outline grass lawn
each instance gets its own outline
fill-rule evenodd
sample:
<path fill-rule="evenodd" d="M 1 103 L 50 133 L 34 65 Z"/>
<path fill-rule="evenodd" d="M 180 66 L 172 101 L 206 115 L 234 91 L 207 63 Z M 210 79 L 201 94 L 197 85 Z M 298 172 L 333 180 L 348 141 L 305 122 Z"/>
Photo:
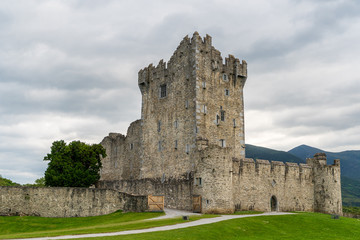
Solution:
<path fill-rule="evenodd" d="M 352 239 L 350 240 L 360 239 L 360 220 L 348 218 L 332 219 L 330 215 L 315 213 L 298 213 L 300 214 L 277 216 L 269 216 L 253 217 L 230 220 L 212 224 L 182 229 L 160 232 L 142 234 L 96 238 L 90 239 L 119 239 L 124 240 L 135 239 L 187 239 L 191 240 L 196 239 L 208 240 L 230 239 L 290 239 L 294 240 L 301 239 L 325 239 L 327 240 L 332 239 L 337 240 Z"/>
<path fill-rule="evenodd" d="M 0 239 L 35 237 L 53 236 L 79 234 L 92 233 L 113 232 L 118 231 L 147 228 L 166 225 L 170 225 L 185 222 L 180 218 L 172 219 L 154 220 L 144 221 L 144 220 L 164 215 L 164 213 L 127 213 L 117 212 L 108 215 L 92 217 L 66 218 L 54 218 L 32 217 L 26 216 L 22 217 L 18 216 L 4 217 L 0 217 Z M 216 217 L 216 215 L 204 215 L 200 216 L 190 216 L 190 222 L 201 218 L 212 217 Z"/>

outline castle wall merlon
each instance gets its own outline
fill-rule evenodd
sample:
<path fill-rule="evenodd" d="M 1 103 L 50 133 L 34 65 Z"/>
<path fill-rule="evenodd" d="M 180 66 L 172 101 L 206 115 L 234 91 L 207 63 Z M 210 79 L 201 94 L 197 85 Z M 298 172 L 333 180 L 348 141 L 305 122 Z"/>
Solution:
<path fill-rule="evenodd" d="M 270 162 L 267 160 L 260 159 L 256 159 L 256 165 L 262 164 L 269 165 L 270 165 Z"/>
<path fill-rule="evenodd" d="M 312 169 L 312 167 L 310 165 L 302 163 L 299 164 L 300 169 Z"/>

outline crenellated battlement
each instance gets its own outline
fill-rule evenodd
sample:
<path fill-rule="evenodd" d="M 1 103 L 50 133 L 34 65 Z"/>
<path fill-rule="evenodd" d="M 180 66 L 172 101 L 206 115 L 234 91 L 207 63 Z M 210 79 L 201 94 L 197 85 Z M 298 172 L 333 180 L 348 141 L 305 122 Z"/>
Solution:
<path fill-rule="evenodd" d="M 142 69 L 138 73 L 138 85 L 142 94 L 149 89 L 150 83 L 158 81 L 169 81 L 172 76 L 177 71 L 182 68 L 185 68 L 187 72 L 186 80 L 196 80 L 196 71 L 198 67 L 200 56 L 210 60 L 211 64 L 209 66 L 212 70 L 222 74 L 226 74 L 231 78 L 237 78 L 244 85 L 247 78 L 247 62 L 244 60 L 241 61 L 230 54 L 225 59 L 224 64 L 221 56 L 221 52 L 212 46 L 212 36 L 207 35 L 203 38 L 201 38 L 198 32 L 195 32 L 191 38 L 185 36 L 167 63 L 162 58 L 156 66 L 152 64 Z"/>
<path fill-rule="evenodd" d="M 243 159 L 234 159 L 232 160 L 239 163 L 239 171 L 238 171 L 240 175 L 251 175 L 258 174 L 279 175 L 276 177 L 294 178 L 301 179 L 301 175 L 306 174 L 308 178 L 312 172 L 312 166 L 305 164 L 301 163 L 299 164 L 290 162 L 272 161 L 265 160 L 261 159 L 256 159 L 256 161 L 250 158 Z"/>

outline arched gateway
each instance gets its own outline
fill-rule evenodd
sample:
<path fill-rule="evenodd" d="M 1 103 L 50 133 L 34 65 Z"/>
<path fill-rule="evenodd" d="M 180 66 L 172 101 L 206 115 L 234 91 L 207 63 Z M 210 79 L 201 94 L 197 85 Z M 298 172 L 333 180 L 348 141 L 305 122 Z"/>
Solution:
<path fill-rule="evenodd" d="M 278 209 L 278 205 L 277 198 L 274 196 L 272 196 L 270 201 L 271 211 L 277 211 Z"/>

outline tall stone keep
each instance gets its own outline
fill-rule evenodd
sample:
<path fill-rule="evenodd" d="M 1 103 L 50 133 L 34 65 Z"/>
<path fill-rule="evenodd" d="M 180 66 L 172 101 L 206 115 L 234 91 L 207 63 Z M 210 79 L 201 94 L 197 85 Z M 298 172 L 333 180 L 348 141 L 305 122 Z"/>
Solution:
<path fill-rule="evenodd" d="M 306 164 L 299 164 L 262 160 L 245 159 L 244 114 L 243 90 L 247 77 L 247 63 L 238 59 L 231 55 L 223 59 L 220 52 L 212 46 L 211 36 L 201 38 L 196 31 L 191 38 L 187 36 L 183 39 L 167 63 L 162 60 L 156 66 L 150 65 L 138 72 L 138 85 L 142 95 L 141 119 L 131 123 L 126 136 L 118 133 L 110 133 L 101 143 L 106 149 L 108 156 L 102 160 L 103 166 L 98 187 L 114 188 L 124 192 L 135 194 L 160 194 L 165 196 L 165 205 L 169 207 L 205 212 L 232 212 L 236 210 L 285 211 L 316 211 L 341 214 L 340 164 L 338 160 L 331 166 L 327 165 L 323 155 L 317 155 Z"/>
<path fill-rule="evenodd" d="M 246 61 L 242 62 L 230 55 L 224 62 L 219 51 L 212 46 L 211 37 L 207 35 L 203 40 L 196 32 L 191 39 L 185 37 L 167 64 L 162 61 L 155 67 L 151 65 L 140 71 L 138 83 L 142 94 L 142 139 L 143 145 L 141 178 L 169 176 L 179 176 L 195 170 L 196 161 L 195 157 L 197 142 L 226 146 L 232 148 L 232 156 L 244 159 L 245 154 L 244 141 L 244 123 L 243 90 L 247 74 Z"/>

